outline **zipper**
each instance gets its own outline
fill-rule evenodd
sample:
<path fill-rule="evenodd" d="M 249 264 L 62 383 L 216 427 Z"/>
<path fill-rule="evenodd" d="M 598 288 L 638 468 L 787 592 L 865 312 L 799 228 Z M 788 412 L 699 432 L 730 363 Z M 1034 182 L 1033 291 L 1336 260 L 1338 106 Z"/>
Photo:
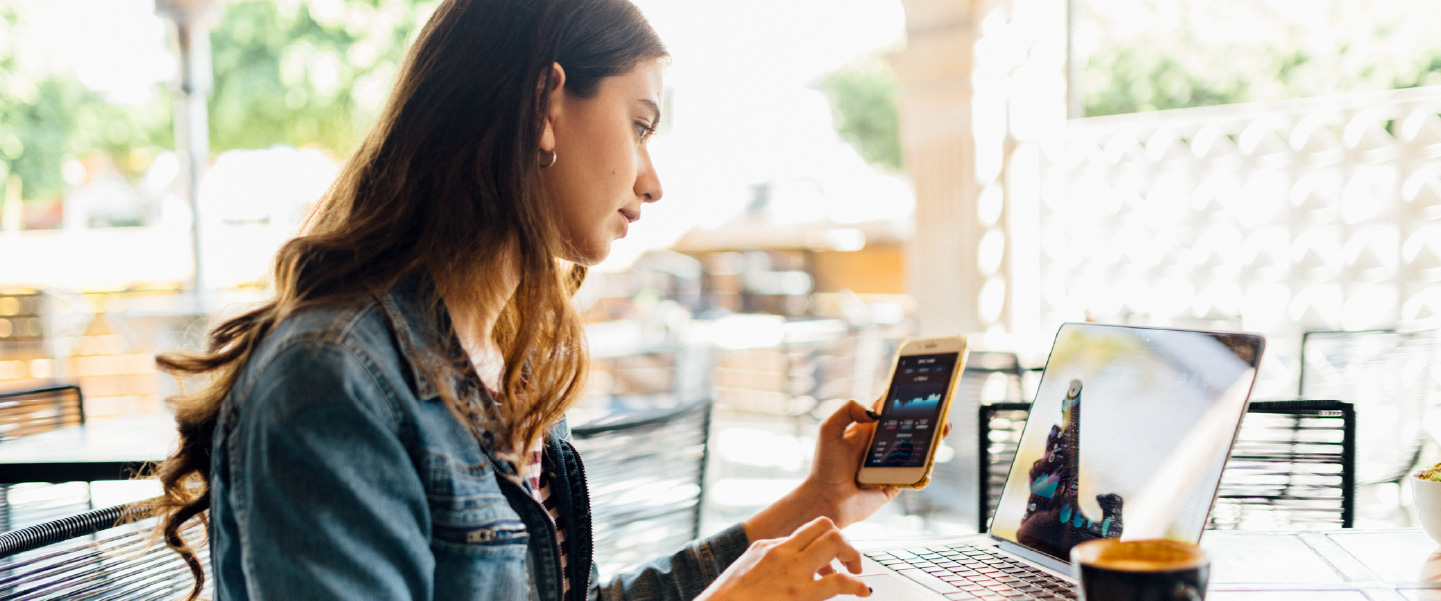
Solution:
<path fill-rule="evenodd" d="M 554 522 L 543 505 L 520 483 L 508 478 L 500 478 L 502 490 L 514 489 L 514 494 L 524 498 L 523 503 L 527 503 L 532 509 L 530 513 L 540 512 L 538 516 L 533 517 L 549 542 L 549 550 L 551 554 L 551 563 L 559 568 L 560 564 L 561 551 Z M 564 601 L 563 586 L 559 585 L 556 588 L 561 600 Z M 514 499 L 507 494 L 507 501 L 511 502 L 513 508 L 519 509 L 515 504 Z M 539 582 L 532 582 L 531 587 L 537 586 Z M 564 571 L 561 570 L 562 581 L 565 577 Z M 522 522 L 526 517 L 522 515 Z"/>
<path fill-rule="evenodd" d="M 571 494 L 573 501 L 578 500 L 581 507 L 585 529 L 584 533 L 585 539 L 588 543 L 583 551 L 584 561 L 584 587 L 581 594 L 588 594 L 589 588 L 592 583 L 590 579 L 593 573 L 592 566 L 594 562 L 594 541 L 593 518 L 588 489 L 588 484 L 584 464 L 577 450 L 568 440 L 560 439 L 569 452 L 577 467 L 580 485 L 579 494 L 573 489 Z M 581 541 L 581 537 L 577 536 L 572 540 Z"/>
<path fill-rule="evenodd" d="M 508 539 L 516 539 L 526 534 L 525 528 L 502 528 L 483 528 L 452 534 L 439 531 L 435 533 L 436 539 L 477 544 L 485 544 Z"/>

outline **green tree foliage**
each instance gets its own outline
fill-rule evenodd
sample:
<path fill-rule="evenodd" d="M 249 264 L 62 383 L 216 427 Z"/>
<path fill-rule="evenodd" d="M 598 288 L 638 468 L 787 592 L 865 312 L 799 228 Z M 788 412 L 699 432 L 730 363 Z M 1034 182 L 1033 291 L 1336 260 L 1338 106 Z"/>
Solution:
<path fill-rule="evenodd" d="M 338 155 L 348 154 L 382 106 L 405 48 L 437 0 L 247 0 L 221 4 L 222 15 L 211 34 L 213 85 L 208 114 L 212 152 L 277 145 L 318 146 Z M 55 199 L 63 191 L 62 168 L 66 156 L 85 157 L 102 152 L 130 176 L 142 172 L 160 151 L 174 146 L 172 122 L 173 92 L 163 83 L 150 104 L 120 105 L 87 88 L 68 73 L 47 71 L 21 63 L 14 33 L 21 24 L 23 0 L 0 0 L 0 187 L 11 172 L 20 175 L 24 199 Z"/>
<path fill-rule="evenodd" d="M 900 171 L 903 165 L 899 126 L 899 113 L 896 102 L 899 86 L 894 76 L 884 64 L 878 61 L 873 64 L 839 70 L 826 75 L 818 86 L 830 101 L 837 131 L 846 141 L 854 146 L 867 161 L 891 170 Z"/>
<path fill-rule="evenodd" d="M 63 188 L 61 165 L 66 157 L 106 153 L 123 171 L 134 173 L 143 168 L 160 148 L 172 144 L 168 100 L 149 107 L 129 107 L 112 103 L 68 74 L 41 72 L 21 62 L 18 36 L 12 35 L 19 23 L 20 13 L 13 1 L 0 2 L 0 186 L 4 185 L 11 174 L 18 176 L 24 200 L 48 200 L 58 197 Z"/>
<path fill-rule="evenodd" d="M 342 0 L 311 2 L 292 0 L 253 0 L 224 4 L 224 16 L 211 34 L 215 86 L 210 102 L 211 146 L 214 153 L 237 148 L 262 148 L 277 144 L 318 146 L 338 155 L 348 154 L 380 109 L 409 40 L 433 9 L 434 1 L 400 0 Z"/>
<path fill-rule="evenodd" d="M 1424 0 L 1395 0 L 1383 3 L 1359 3 L 1346 0 L 1218 0 L 1183 2 L 1172 0 L 1116 0 L 1084 3 L 1081 23 L 1076 33 L 1085 67 L 1082 84 L 1085 115 L 1093 116 L 1265 100 L 1322 96 L 1360 90 L 1377 90 L 1441 84 L 1441 37 L 1435 36 L 1433 24 L 1441 17 L 1441 4 Z"/>
<path fill-rule="evenodd" d="M 1135 48 L 1111 48 L 1092 58 L 1085 77 L 1086 86 L 1083 90 L 1085 116 L 1096 116 L 1232 103 L 1246 99 L 1247 83 L 1243 74 L 1235 73 L 1224 75 L 1214 80 L 1192 70 L 1174 56 L 1140 51 Z"/>

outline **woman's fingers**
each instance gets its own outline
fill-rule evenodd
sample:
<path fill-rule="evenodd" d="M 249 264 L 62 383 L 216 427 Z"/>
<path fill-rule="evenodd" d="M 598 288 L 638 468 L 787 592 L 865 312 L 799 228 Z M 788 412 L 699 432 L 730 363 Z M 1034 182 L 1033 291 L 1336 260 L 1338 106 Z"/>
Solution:
<path fill-rule="evenodd" d="M 828 599 L 837 595 L 848 594 L 864 597 L 871 596 L 871 588 L 858 578 L 849 574 L 835 573 L 823 577 L 818 580 L 813 591 L 820 594 L 815 599 Z"/>
<path fill-rule="evenodd" d="M 792 552 L 800 553 L 814 541 L 829 531 L 837 531 L 833 522 L 828 517 L 819 517 L 809 522 L 798 529 L 788 538 L 783 540 L 778 546 Z M 813 572 L 819 566 L 810 568 Z"/>
<path fill-rule="evenodd" d="M 839 559 L 851 573 L 858 573 L 862 570 L 860 553 L 847 541 L 838 529 L 831 529 L 814 539 L 802 552 L 803 561 L 810 565 L 829 565 L 833 559 Z"/>
<path fill-rule="evenodd" d="M 821 437 L 838 438 L 843 436 L 848 426 L 855 422 L 868 423 L 875 421 L 867 415 L 865 407 L 852 399 L 823 421 L 818 431 Z"/>
<path fill-rule="evenodd" d="M 808 523 L 779 545 L 786 551 L 796 553 L 805 569 L 810 572 L 826 574 L 823 570 L 828 568 L 833 560 L 839 560 L 851 573 L 859 573 L 861 569 L 861 555 L 845 538 L 841 532 L 828 517 L 820 517 Z"/>

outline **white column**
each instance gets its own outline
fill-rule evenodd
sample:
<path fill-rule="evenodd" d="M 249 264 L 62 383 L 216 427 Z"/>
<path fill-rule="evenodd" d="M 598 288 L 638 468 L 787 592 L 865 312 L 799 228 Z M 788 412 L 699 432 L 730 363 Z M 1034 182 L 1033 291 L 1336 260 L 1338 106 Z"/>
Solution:
<path fill-rule="evenodd" d="M 902 86 L 900 104 L 903 150 L 906 167 L 916 189 L 916 232 L 907 256 L 909 289 L 916 301 L 921 336 L 980 331 L 982 325 L 977 312 L 977 299 L 982 283 L 976 268 L 978 229 L 974 216 L 978 192 L 975 174 L 975 142 L 972 129 L 974 46 L 979 33 L 976 17 L 982 3 L 976 0 L 902 0 L 907 16 L 907 48 L 891 57 L 891 64 Z"/>

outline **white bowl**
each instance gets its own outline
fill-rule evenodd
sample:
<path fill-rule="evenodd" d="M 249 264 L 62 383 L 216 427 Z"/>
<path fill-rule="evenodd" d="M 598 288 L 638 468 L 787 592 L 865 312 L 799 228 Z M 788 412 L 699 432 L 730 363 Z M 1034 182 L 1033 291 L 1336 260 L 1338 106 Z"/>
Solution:
<path fill-rule="evenodd" d="M 1441 482 L 1422 479 L 1413 477 L 1411 481 L 1414 496 L 1415 508 L 1421 524 L 1431 538 L 1441 544 Z"/>

